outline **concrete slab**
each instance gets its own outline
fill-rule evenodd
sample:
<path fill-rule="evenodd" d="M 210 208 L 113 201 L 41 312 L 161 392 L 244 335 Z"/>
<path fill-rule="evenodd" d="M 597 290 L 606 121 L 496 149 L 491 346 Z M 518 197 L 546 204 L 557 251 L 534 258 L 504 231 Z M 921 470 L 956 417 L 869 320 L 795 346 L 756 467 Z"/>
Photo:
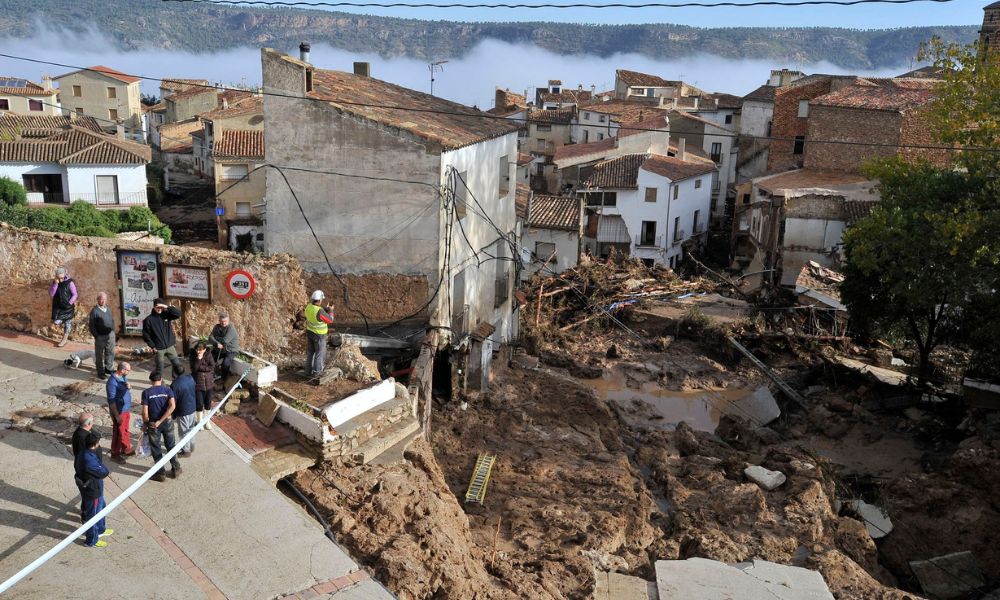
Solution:
<path fill-rule="evenodd" d="M 756 483 L 764 489 L 770 491 L 775 489 L 783 484 L 786 480 L 786 476 L 782 473 L 778 471 L 773 471 L 760 466 L 754 465 L 744 469 L 745 476 Z"/>
<path fill-rule="evenodd" d="M 369 579 L 358 584 L 338 591 L 326 597 L 330 600 L 395 600 L 395 597 L 388 592 L 377 582 Z"/>
<path fill-rule="evenodd" d="M 655 565 L 659 598 L 696 598 L 706 600 L 834 600 L 820 574 L 804 569 L 760 561 L 732 566 L 716 561 L 698 558 L 676 561 L 657 561 Z"/>
<path fill-rule="evenodd" d="M 888 515 L 879 507 L 865 502 L 861 500 L 850 500 L 843 503 L 860 516 L 865 525 L 870 536 L 874 539 L 879 539 L 884 537 L 890 533 L 893 529 L 893 525 Z M 837 508 L 839 513 L 839 505 Z"/>
<path fill-rule="evenodd" d="M 315 455 L 308 452 L 298 444 L 291 444 L 282 447 L 269 450 L 255 456 L 250 464 L 253 470 L 266 480 L 275 485 L 282 478 L 315 465 L 317 459 Z"/>
<path fill-rule="evenodd" d="M 33 433 L 8 430 L 0 432 L 0 574 L 0 581 L 5 580 L 51 548 L 80 525 L 79 494 L 74 483 L 70 449 L 51 437 Z M 166 600 L 205 597 L 198 586 L 125 510 L 118 510 L 108 518 L 107 525 L 116 532 L 108 538 L 109 546 L 102 549 L 84 547 L 81 543 L 72 544 L 29 577 L 4 594 L 4 598 L 20 600 L 62 598 L 154 598 Z"/>
<path fill-rule="evenodd" d="M 931 597 L 943 599 L 964 598 L 973 590 L 980 590 L 985 587 L 986 582 L 982 572 L 971 552 L 965 551 L 936 557 L 923 561 L 910 561 L 910 567 L 925 593 Z"/>
<path fill-rule="evenodd" d="M 766 425 L 779 417 L 781 412 L 772 394 L 767 386 L 761 386 L 748 396 L 735 400 L 729 401 L 723 410 L 727 414 L 735 416 L 745 420 L 750 419 L 760 426 Z"/>

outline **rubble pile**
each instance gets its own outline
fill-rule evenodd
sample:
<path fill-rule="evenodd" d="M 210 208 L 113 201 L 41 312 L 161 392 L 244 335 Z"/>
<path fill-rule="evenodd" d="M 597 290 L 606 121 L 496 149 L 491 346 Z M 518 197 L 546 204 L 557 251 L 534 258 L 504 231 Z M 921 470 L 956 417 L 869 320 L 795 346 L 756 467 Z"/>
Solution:
<path fill-rule="evenodd" d="M 647 267 L 639 259 L 614 257 L 605 261 L 589 260 L 560 274 L 547 277 L 535 277 L 524 291 L 528 305 L 524 312 L 525 328 L 535 333 L 556 334 L 578 329 L 581 325 L 607 322 L 609 314 L 621 318 L 628 309 L 637 307 L 650 300 L 699 292 L 714 292 L 718 284 L 706 279 L 684 280 L 668 269 L 659 266 Z"/>

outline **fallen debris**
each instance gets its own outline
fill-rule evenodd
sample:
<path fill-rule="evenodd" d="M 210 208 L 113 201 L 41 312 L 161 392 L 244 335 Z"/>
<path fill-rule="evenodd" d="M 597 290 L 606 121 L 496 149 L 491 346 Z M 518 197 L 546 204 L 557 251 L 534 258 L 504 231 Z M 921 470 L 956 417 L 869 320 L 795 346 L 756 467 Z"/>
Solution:
<path fill-rule="evenodd" d="M 863 521 L 870 536 L 874 539 L 879 539 L 884 537 L 890 533 L 893 529 L 892 522 L 884 510 L 876 506 L 860 500 L 851 500 L 841 504 L 860 517 Z"/>
<path fill-rule="evenodd" d="M 748 396 L 727 402 L 722 412 L 743 419 L 749 419 L 758 426 L 764 426 L 774 421 L 781 415 L 781 411 L 767 386 L 761 386 Z"/>
<path fill-rule="evenodd" d="M 923 561 L 910 561 L 910 566 L 925 592 L 930 596 L 946 600 L 955 598 L 966 597 L 970 592 L 982 589 L 986 585 L 986 581 L 972 553 L 967 551 L 963 551 L 936 557 Z"/>
<path fill-rule="evenodd" d="M 787 566 L 771 562 L 758 560 L 730 565 L 722 562 L 700 558 L 692 558 L 685 560 L 657 561 L 655 565 L 659 598 L 696 598 L 700 600 L 731 600 L 737 598 L 742 600 L 833 600 L 833 596 L 820 573 L 803 568 Z"/>
<path fill-rule="evenodd" d="M 760 466 L 755 465 L 744 469 L 744 473 L 748 478 L 756 483 L 766 490 L 771 491 L 784 484 L 786 480 L 786 476 L 779 471 L 773 471 Z"/>

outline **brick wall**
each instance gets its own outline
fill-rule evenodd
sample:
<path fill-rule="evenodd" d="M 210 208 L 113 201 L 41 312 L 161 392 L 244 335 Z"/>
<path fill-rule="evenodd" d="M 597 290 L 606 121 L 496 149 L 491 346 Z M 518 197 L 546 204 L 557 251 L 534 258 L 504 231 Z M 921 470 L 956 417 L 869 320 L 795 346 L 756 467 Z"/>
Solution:
<path fill-rule="evenodd" d="M 942 144 L 935 136 L 930 117 L 930 106 L 923 106 L 905 112 L 902 117 L 900 137 L 900 144 L 904 146 L 909 145 L 916 145 L 921 146 Z M 899 150 L 900 154 L 908 160 L 925 159 L 938 166 L 948 166 L 957 152 L 941 150 L 909 148 L 904 147 Z"/>
<path fill-rule="evenodd" d="M 768 171 L 780 171 L 796 166 L 804 157 L 793 154 L 795 136 L 807 136 L 809 118 L 798 117 L 799 100 L 816 98 L 831 91 L 831 79 L 827 78 L 815 82 L 783 88 L 778 88 L 775 92 L 774 114 L 772 120 L 772 137 L 777 138 L 788 138 L 772 140 L 769 151 L 768 162 Z"/>
<path fill-rule="evenodd" d="M 876 157 L 894 155 L 900 142 L 901 114 L 897 112 L 821 106 L 811 106 L 808 127 L 805 166 L 809 168 L 850 172 L 858 172 L 864 163 Z M 889 144 L 887 146 L 826 143 L 810 140 L 829 140 L 833 142 L 865 142 L 875 144 Z"/>

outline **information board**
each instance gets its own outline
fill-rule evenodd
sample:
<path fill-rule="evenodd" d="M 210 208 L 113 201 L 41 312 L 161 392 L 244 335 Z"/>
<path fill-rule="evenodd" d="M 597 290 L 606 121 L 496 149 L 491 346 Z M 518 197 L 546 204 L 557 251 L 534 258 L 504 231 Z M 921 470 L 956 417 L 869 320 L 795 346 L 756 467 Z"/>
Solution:
<path fill-rule="evenodd" d="M 164 297 L 174 299 L 208 301 L 212 300 L 211 272 L 210 267 L 172 264 L 163 263 L 162 269 Z"/>
<path fill-rule="evenodd" d="M 159 272 L 158 267 L 159 257 L 157 253 L 116 249 L 122 312 L 122 334 L 126 336 L 142 336 L 142 319 L 152 312 L 153 303 L 159 294 Z"/>

